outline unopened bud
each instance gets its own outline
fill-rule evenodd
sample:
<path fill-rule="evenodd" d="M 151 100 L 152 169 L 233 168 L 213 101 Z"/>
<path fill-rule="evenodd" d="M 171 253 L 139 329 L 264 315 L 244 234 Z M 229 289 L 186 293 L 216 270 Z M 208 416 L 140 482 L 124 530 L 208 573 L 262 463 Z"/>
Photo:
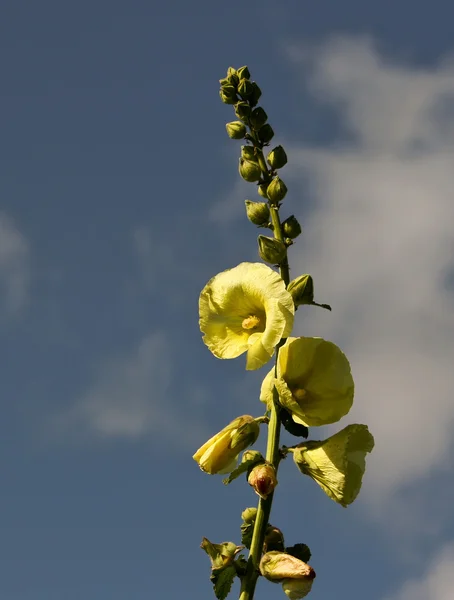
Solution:
<path fill-rule="evenodd" d="M 258 131 L 266 122 L 268 117 L 266 111 L 261 107 L 256 107 L 252 112 L 250 116 L 250 123 L 252 128 Z"/>
<path fill-rule="evenodd" d="M 255 83 L 257 82 L 252 82 L 253 88 L 253 92 L 249 99 L 251 106 L 256 106 L 262 94 L 260 87 Z"/>
<path fill-rule="evenodd" d="M 314 289 L 313 280 L 312 275 L 306 274 L 298 277 L 291 281 L 288 286 L 288 290 L 294 300 L 295 306 L 299 306 L 305 304 L 312 304 L 314 301 Z"/>
<path fill-rule="evenodd" d="M 291 239 L 294 239 L 300 235 L 302 230 L 301 226 L 295 216 L 292 215 L 286 219 L 282 224 L 282 230 L 285 236 Z"/>
<path fill-rule="evenodd" d="M 283 181 L 283 180 L 276 176 L 267 187 L 267 195 L 269 199 L 273 204 L 277 204 L 282 201 L 285 197 L 287 193 L 287 187 Z"/>
<path fill-rule="evenodd" d="M 243 139 L 246 133 L 246 126 L 242 122 L 238 121 L 234 121 L 226 124 L 226 128 L 228 135 L 231 139 Z"/>
<path fill-rule="evenodd" d="M 264 553 L 271 551 L 275 551 L 284 552 L 285 550 L 284 536 L 281 530 L 269 524 L 266 530 L 263 549 Z"/>
<path fill-rule="evenodd" d="M 262 260 L 271 264 L 279 264 L 283 262 L 286 257 L 286 248 L 284 244 L 279 240 L 267 236 L 259 235 L 258 238 L 259 254 Z"/>
<path fill-rule="evenodd" d="M 264 198 L 268 199 L 267 193 L 267 189 L 268 185 L 266 184 L 260 184 L 257 190 L 259 195 Z"/>
<path fill-rule="evenodd" d="M 241 146 L 241 157 L 248 160 L 255 162 L 257 162 L 257 157 L 256 155 L 254 146 L 244 145 L 245 146 Z"/>
<path fill-rule="evenodd" d="M 225 93 L 224 89 L 221 88 L 219 93 L 220 93 L 221 100 L 226 104 L 230 104 L 232 105 L 237 103 L 238 99 L 236 95 L 237 94 L 232 95 L 228 94 Z"/>
<path fill-rule="evenodd" d="M 238 86 L 238 93 L 244 98 L 251 96 L 254 90 L 252 83 L 247 79 L 241 79 Z"/>
<path fill-rule="evenodd" d="M 263 463 L 253 467 L 248 477 L 248 483 L 252 486 L 254 490 L 262 499 L 266 499 L 274 490 L 278 482 L 276 476 L 275 469 L 271 463 Z"/>
<path fill-rule="evenodd" d="M 255 521 L 257 513 L 257 508 L 255 507 L 249 507 L 244 510 L 241 515 L 242 520 L 246 523 L 251 523 Z"/>
<path fill-rule="evenodd" d="M 270 216 L 270 212 L 268 204 L 263 202 L 254 202 L 250 200 L 245 200 L 246 210 L 247 214 L 247 218 L 254 224 L 258 226 L 266 226 L 269 222 Z"/>
<path fill-rule="evenodd" d="M 255 450 L 245 450 L 247 451 L 243 452 L 241 463 L 248 462 L 263 462 L 264 460 L 263 456 L 262 455 L 259 451 Z"/>
<path fill-rule="evenodd" d="M 242 178 L 246 181 L 251 182 L 255 182 L 259 180 L 261 176 L 261 170 L 259 165 L 255 162 L 240 158 L 239 165 L 239 172 Z"/>
<path fill-rule="evenodd" d="M 267 155 L 267 160 L 269 164 L 273 169 L 277 169 L 281 168 L 287 164 L 288 159 L 285 151 L 283 147 L 279 145 L 269 152 L 268 157 Z"/>
<path fill-rule="evenodd" d="M 260 140 L 261 143 L 265 144 L 269 142 L 274 136 L 274 131 L 271 126 L 267 123 L 266 122 L 258 131 L 258 136 Z"/>
<path fill-rule="evenodd" d="M 237 74 L 239 78 L 239 80 L 246 79 L 250 79 L 250 74 L 249 70 L 247 66 L 242 66 L 244 67 L 240 67 L 237 71 Z"/>
<path fill-rule="evenodd" d="M 243 120 L 247 119 L 250 115 L 251 113 L 251 109 L 250 105 L 246 102 L 238 102 L 235 106 L 235 113 L 238 118 L 242 120 Z"/>
<path fill-rule="evenodd" d="M 311 566 L 300 560 L 286 553 L 275 551 L 270 551 L 263 555 L 259 566 L 262 576 L 271 581 L 281 581 L 284 579 L 298 579 L 304 581 L 309 581 L 315 579 L 315 571 Z"/>
<path fill-rule="evenodd" d="M 232 67 L 229 67 L 227 71 L 227 78 L 230 82 L 230 83 L 236 87 L 239 83 L 239 79 L 238 74 L 236 69 Z"/>

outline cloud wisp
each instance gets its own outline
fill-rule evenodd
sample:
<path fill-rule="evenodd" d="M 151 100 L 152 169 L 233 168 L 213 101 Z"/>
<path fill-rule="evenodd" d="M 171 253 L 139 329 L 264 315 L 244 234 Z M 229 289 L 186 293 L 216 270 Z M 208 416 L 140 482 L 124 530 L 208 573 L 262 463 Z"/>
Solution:
<path fill-rule="evenodd" d="M 11 218 L 4 212 L 0 212 L 0 310 L 3 315 L 10 316 L 17 314 L 25 305 L 28 299 L 30 278 L 29 267 L 29 246 L 25 237 L 18 229 Z"/>

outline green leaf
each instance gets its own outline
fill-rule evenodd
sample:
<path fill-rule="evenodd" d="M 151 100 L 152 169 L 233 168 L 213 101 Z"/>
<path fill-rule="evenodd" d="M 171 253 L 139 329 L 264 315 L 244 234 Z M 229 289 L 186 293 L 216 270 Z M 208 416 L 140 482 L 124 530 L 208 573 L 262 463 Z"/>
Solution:
<path fill-rule="evenodd" d="M 253 534 L 254 526 L 255 522 L 250 523 L 246 523 L 244 521 L 240 528 L 241 530 L 241 543 L 248 549 L 250 549 Z"/>
<path fill-rule="evenodd" d="M 299 543 L 285 549 L 287 553 L 301 560 L 306 563 L 310 560 L 311 556 L 311 552 L 308 546 L 302 543 Z"/>
<path fill-rule="evenodd" d="M 225 568 L 219 569 L 213 569 L 212 574 L 210 578 L 213 584 L 214 591 L 215 595 L 218 600 L 225 600 L 229 593 L 234 580 L 236 576 L 236 570 L 233 564 Z"/>

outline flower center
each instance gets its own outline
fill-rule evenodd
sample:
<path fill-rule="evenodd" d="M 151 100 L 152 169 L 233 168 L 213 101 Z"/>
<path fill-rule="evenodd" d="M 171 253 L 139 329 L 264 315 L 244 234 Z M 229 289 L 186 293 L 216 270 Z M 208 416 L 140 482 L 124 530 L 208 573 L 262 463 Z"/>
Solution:
<path fill-rule="evenodd" d="M 258 327 L 260 323 L 260 319 L 257 316 L 253 315 L 249 315 L 249 316 L 245 318 L 242 322 L 242 328 L 246 330 L 249 330 L 254 329 Z"/>
<path fill-rule="evenodd" d="M 297 401 L 300 401 L 304 399 L 307 395 L 307 393 L 305 389 L 301 388 L 297 388 L 293 390 L 292 394 Z"/>

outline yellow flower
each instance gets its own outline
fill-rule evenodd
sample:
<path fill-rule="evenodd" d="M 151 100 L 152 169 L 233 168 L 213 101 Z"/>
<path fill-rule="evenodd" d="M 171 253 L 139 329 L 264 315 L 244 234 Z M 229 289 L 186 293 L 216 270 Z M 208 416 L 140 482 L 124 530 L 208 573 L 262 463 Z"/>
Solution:
<path fill-rule="evenodd" d="M 207 441 L 193 456 L 194 459 L 199 465 L 202 470 L 210 474 L 223 474 L 228 473 L 234 470 L 236 466 L 238 454 L 247 447 L 253 444 L 256 440 L 259 434 L 259 425 L 252 416 L 245 415 L 236 418 L 221 431 Z"/>
<path fill-rule="evenodd" d="M 290 600 L 299 600 L 305 597 L 311 590 L 313 582 L 313 579 L 284 579 L 282 583 L 282 587 L 284 592 Z"/>
<path fill-rule="evenodd" d="M 359 494 L 365 469 L 365 457 L 367 453 L 371 452 L 374 446 L 374 439 L 366 425 L 352 424 L 324 441 L 311 441 L 300 444 L 295 448 L 289 450 L 293 453 L 294 461 L 301 472 L 313 478 L 330 498 L 345 507 L 353 502 Z"/>
<path fill-rule="evenodd" d="M 295 312 L 293 300 L 280 276 L 269 267 L 261 263 L 242 263 L 236 267 L 225 271 L 212 278 L 201 292 L 199 301 L 200 329 L 204 334 L 203 341 L 216 357 L 226 359 L 235 358 L 247 351 L 246 370 L 258 369 L 270 360 L 275 347 L 281 339 L 287 337 L 291 332 Z"/>
<path fill-rule="evenodd" d="M 283 590 L 290 600 L 298 600 L 304 597 L 310 592 L 313 581 L 316 575 L 314 569 L 309 565 L 297 558 L 284 552 L 275 551 L 271 551 L 264 554 L 259 564 L 260 572 L 267 580 L 282 583 Z"/>
<path fill-rule="evenodd" d="M 336 345 L 321 338 L 289 338 L 279 351 L 278 360 L 278 378 L 274 379 L 274 368 L 269 372 L 262 383 L 260 399 L 271 407 L 274 387 L 278 390 L 280 404 L 290 411 L 295 422 L 308 426 L 320 426 L 336 422 L 349 412 L 353 402 L 354 384 L 347 358 Z"/>

